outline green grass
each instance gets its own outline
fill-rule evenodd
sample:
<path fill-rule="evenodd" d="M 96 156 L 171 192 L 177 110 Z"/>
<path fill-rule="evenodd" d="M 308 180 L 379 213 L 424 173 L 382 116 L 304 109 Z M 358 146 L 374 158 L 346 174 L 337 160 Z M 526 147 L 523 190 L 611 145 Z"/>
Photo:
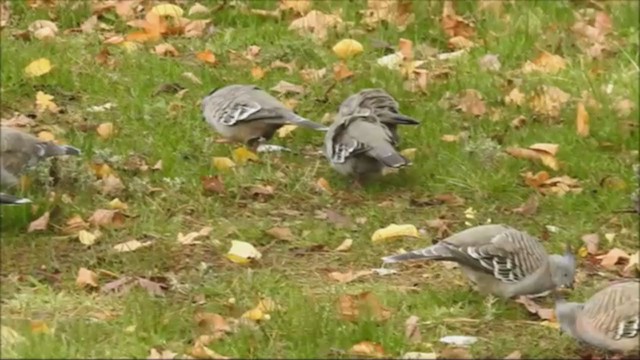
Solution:
<path fill-rule="evenodd" d="M 76 358 L 99 357 L 146 357 L 153 346 L 184 354 L 197 334 L 193 314 L 203 310 L 234 318 L 255 306 L 261 296 L 267 296 L 283 307 L 255 331 L 243 330 L 209 346 L 217 352 L 230 357 L 330 357 L 360 341 L 380 342 L 391 357 L 410 351 L 439 351 L 446 346 L 437 342 L 444 335 L 476 335 L 482 339 L 470 348 L 474 357 L 503 357 L 517 349 L 526 357 L 576 357 L 579 345 L 554 329 L 526 321 L 538 320 L 513 301 L 486 302 L 484 296 L 471 291 L 461 274 L 441 266 L 399 267 L 400 275 L 370 277 L 342 285 L 328 278 L 328 272 L 379 268 L 381 255 L 430 244 L 435 234 L 430 228 L 422 239 L 372 245 L 370 237 L 374 230 L 392 223 L 409 223 L 424 228 L 427 220 L 446 216 L 455 232 L 464 229 L 464 221 L 506 223 L 540 236 L 546 224 L 561 228 L 545 244 L 550 251 L 559 251 L 566 240 L 580 246 L 582 234 L 616 232 L 614 243 L 601 242 L 604 249 L 617 246 L 632 252 L 638 251 L 638 215 L 613 213 L 631 206 L 629 196 L 636 186 L 631 165 L 637 162 L 638 132 L 623 130 L 624 121 L 638 122 L 638 3 L 630 2 L 607 3 L 606 10 L 613 20 L 617 51 L 603 60 L 588 60 L 575 45 L 570 30 L 577 6 L 565 1 L 504 4 L 510 23 L 476 9 L 476 2 L 455 2 L 456 12 L 474 21 L 483 44 L 460 59 L 449 62 L 451 76 L 429 82 L 427 94 L 408 93 L 399 74 L 374 64 L 385 53 L 372 45 L 377 38 L 395 45 L 401 37 L 446 51 L 446 38 L 439 26 L 441 3 L 415 2 L 416 21 L 400 34 L 393 26 L 383 26 L 370 33 L 357 32 L 364 1 L 316 2 L 316 9 L 343 9 L 343 20 L 355 22 L 319 46 L 287 29 L 289 21 L 257 17 L 228 6 L 212 15 L 215 35 L 191 39 L 176 37 L 166 39 L 182 54 L 176 58 L 164 58 L 151 53 L 152 44 L 130 53 L 116 46 L 108 46 L 117 66 L 110 68 L 96 64 L 94 59 L 103 46 L 98 34 L 61 34 L 51 42 L 17 40 L 12 33 L 52 14 L 61 32 L 78 26 L 90 16 L 90 6 L 70 7 L 62 1 L 59 7 L 30 9 L 19 2 L 13 2 L 11 24 L 2 31 L 1 91 L 3 119 L 15 112 L 33 113 L 36 91 L 45 91 L 67 112 L 37 117 L 38 127 L 58 126 L 64 139 L 85 151 L 82 158 L 59 161 L 64 178 L 51 191 L 72 196 L 71 204 L 58 203 L 50 221 L 59 226 L 76 213 L 86 220 L 96 208 L 105 208 L 114 197 L 102 195 L 93 188 L 89 165 L 95 156 L 108 160 L 127 188 L 119 198 L 130 206 L 125 228 L 108 230 L 90 249 L 56 230 L 27 234 L 23 215 L 3 208 L 2 259 L 2 321 L 28 340 L 2 349 L 2 356 Z M 333 79 L 304 85 L 309 93 L 298 100 L 297 113 L 318 121 L 349 95 L 366 87 L 383 87 L 397 98 L 404 113 L 423 121 L 419 127 L 401 130 L 403 148 L 418 148 L 414 166 L 354 191 L 349 180 L 332 171 L 323 157 L 314 154 L 322 145 L 322 134 L 297 129 L 291 137 L 273 140 L 299 152 L 261 156 L 261 161 L 221 173 L 228 193 L 206 197 L 202 191 L 199 177 L 218 173 L 211 165 L 212 156 L 230 156 L 234 146 L 212 142 L 216 136 L 201 119 L 199 100 L 213 88 L 233 83 L 254 83 L 268 90 L 281 80 L 303 85 L 298 69 L 330 67 L 337 61 L 330 48 L 343 37 L 353 37 L 364 45 L 365 53 L 347 63 L 356 76 L 336 86 L 323 98 Z M 472 144 L 501 134 L 502 147 L 546 142 L 560 144 L 561 170 L 549 173 L 579 178 L 583 193 L 541 197 L 539 211 L 529 218 L 510 212 L 535 192 L 521 181 L 520 172 L 546 170 L 542 165 L 508 157 L 469 153 L 463 144 L 442 142 L 440 136 L 468 130 Z M 169 288 L 165 297 L 152 297 L 139 288 L 120 296 L 85 291 L 74 284 L 80 266 L 127 276 L 173 279 L 182 286 Z M 573 96 L 554 124 L 534 115 L 528 107 L 505 106 L 502 100 L 514 78 L 527 95 L 541 85 L 554 85 Z M 340 294 L 372 291 L 393 314 L 384 324 L 366 318 L 353 324 L 340 319 L 335 304 Z M 484 116 L 476 119 L 437 104 L 447 93 L 456 94 L 468 88 L 481 92 L 489 108 L 501 111 L 495 122 Z M 274 60 L 297 61 L 298 67 L 291 75 L 280 69 L 268 72 L 264 78 L 254 82 L 248 65 L 233 65 L 227 51 L 243 52 L 250 44 L 262 47 L 259 63 L 264 69 Z M 569 67 L 556 75 L 515 73 L 525 61 L 535 58 L 544 49 L 569 59 Z M 235 265 L 223 257 L 233 239 L 250 242 L 263 251 L 262 260 L 249 266 Z M 590 109 L 591 137 L 579 138 L 575 132 L 576 104 L 585 90 L 603 106 Z M 412 207 L 409 200 L 453 192 L 465 200 L 464 206 Z M 366 218 L 366 223 L 343 229 L 316 217 L 316 212 L 330 208 L 353 219 Z M 404 322 L 411 314 L 421 317 L 424 344 L 413 345 L 404 340 Z M 42 56 L 51 59 L 55 69 L 40 78 L 25 79 L 23 67 Z M 162 159 L 161 171 L 137 173 L 122 168 L 130 155 L 142 155 L 150 165 Z M 215 230 L 200 245 L 180 246 L 176 234 L 197 231 L 208 224 Z M 151 236 L 155 239 L 152 246 L 122 255 L 110 250 L 117 243 Z M 481 71 L 476 62 L 486 53 L 499 54 L 503 69 L 497 75 Z M 80 124 L 96 125 L 113 121 L 118 134 L 105 142 L 93 131 L 82 132 Z M 294 243 L 276 242 L 263 232 L 274 226 L 289 226 L 296 236 Z M 355 243 L 347 253 L 293 251 L 319 244 L 333 249 L 349 236 Z M 275 196 L 255 202 L 243 187 L 258 184 L 275 186 Z M 585 276 L 571 298 L 584 300 L 603 279 Z M 180 100 L 169 94 L 152 95 L 158 86 L 176 82 L 189 90 Z M 633 100 L 636 106 L 629 117 L 619 118 L 612 107 L 619 96 Z M 42 211 L 51 208 L 45 188 L 33 186 L 24 195 L 34 199 Z M 211 49 L 221 62 L 214 68 L 195 61 L 194 52 Z M 117 16 L 108 13 L 102 21 L 121 34 L 131 31 Z M 335 194 L 318 194 L 313 185 L 320 176 L 328 180 Z M 42 320 L 55 332 L 42 334 L 30 331 L 29 320 Z M 614 175 L 627 185 L 622 189 L 602 187 L 600 181 Z M 509 129 L 509 122 L 521 114 L 530 120 L 522 130 Z M 118 105 L 104 113 L 89 113 L 87 108 L 109 102 Z M 182 77 L 183 72 L 192 72 L 204 83 L 199 86 Z M 252 7 L 274 9 L 275 3 L 255 1 Z M 91 317 L 106 312 L 115 314 L 111 320 L 96 320 Z M 464 210 L 473 207 L 477 219 L 465 219 Z M 419 292 L 401 292 L 407 286 L 418 286 Z M 282 210 L 297 210 L 299 215 L 283 215 Z M 113 279 L 101 274 L 101 285 Z M 205 304 L 193 301 L 204 294 Z M 612 95 L 602 89 L 611 83 Z M 149 186 L 163 189 L 149 194 Z M 470 317 L 478 322 L 455 321 Z"/>

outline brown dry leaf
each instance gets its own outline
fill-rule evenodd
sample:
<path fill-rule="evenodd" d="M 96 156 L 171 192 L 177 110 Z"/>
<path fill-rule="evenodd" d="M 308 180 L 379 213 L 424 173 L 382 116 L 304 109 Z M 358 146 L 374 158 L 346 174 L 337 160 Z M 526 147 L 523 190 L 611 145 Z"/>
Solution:
<path fill-rule="evenodd" d="M 382 346 L 379 344 L 368 341 L 363 341 L 356 344 L 351 347 L 348 351 L 349 354 L 353 356 L 357 356 L 377 358 L 381 358 L 385 357 L 385 352 Z"/>
<path fill-rule="evenodd" d="M 474 36 L 475 30 L 473 25 L 456 14 L 453 5 L 454 2 L 450 0 L 445 0 L 443 4 L 443 9 L 441 21 L 441 26 L 445 34 L 450 38 L 460 36 L 467 38 Z"/>
<path fill-rule="evenodd" d="M 362 22 L 368 30 L 373 30 L 383 21 L 396 26 L 402 32 L 407 26 L 415 21 L 415 15 L 412 10 L 412 1 L 402 0 L 367 0 L 367 9 L 360 12 L 363 16 Z"/>
<path fill-rule="evenodd" d="M 30 127 L 36 125 L 35 121 L 29 117 L 19 113 L 15 113 L 14 116 L 8 119 L 4 119 L 4 118 L 0 120 L 0 126 L 17 127 Z"/>
<path fill-rule="evenodd" d="M 230 358 L 219 354 L 207 347 L 200 343 L 196 343 L 190 351 L 190 355 L 197 359 L 230 359 Z"/>
<path fill-rule="evenodd" d="M 628 117 L 632 112 L 635 107 L 635 103 L 629 99 L 620 99 L 614 104 L 614 108 L 616 112 L 617 115 L 622 118 Z"/>
<path fill-rule="evenodd" d="M 68 234 L 73 234 L 77 233 L 82 230 L 86 230 L 89 228 L 89 224 L 83 220 L 81 216 L 79 215 L 75 215 L 65 222 L 65 226 L 62 230 L 63 233 Z"/>
<path fill-rule="evenodd" d="M 516 350 L 508 355 L 503 359 L 508 360 L 520 360 L 522 355 L 521 356 L 521 352 L 518 350 Z"/>
<path fill-rule="evenodd" d="M 418 344 L 422 342 L 422 338 L 421 333 L 419 327 L 419 317 L 412 315 L 405 322 L 405 339 L 410 343 L 414 344 Z"/>
<path fill-rule="evenodd" d="M 46 211 L 42 216 L 35 220 L 30 223 L 27 232 L 30 233 L 36 231 L 45 231 L 47 228 L 49 223 L 50 213 L 50 212 Z"/>
<path fill-rule="evenodd" d="M 456 109 L 461 110 L 463 113 L 475 116 L 480 116 L 486 113 L 486 105 L 482 99 L 482 95 L 476 90 L 472 89 L 465 89 L 462 93 L 458 95 Z"/>
<path fill-rule="evenodd" d="M 351 271 L 351 270 L 346 273 L 336 272 L 331 272 L 328 276 L 332 279 L 337 281 L 340 283 L 347 283 L 355 280 L 359 278 L 373 274 L 372 270 L 363 270 L 355 272 Z"/>
<path fill-rule="evenodd" d="M 472 41 L 464 37 L 460 36 L 456 36 L 451 38 L 450 38 L 447 43 L 449 48 L 455 50 L 465 49 L 469 49 L 477 45 Z"/>
<path fill-rule="evenodd" d="M 98 24 L 98 19 L 96 15 L 93 15 L 81 24 L 80 28 L 83 33 L 90 33 L 94 32 L 95 29 Z"/>
<path fill-rule="evenodd" d="M 447 347 L 442 349 L 438 355 L 438 359 L 471 359 L 473 358 L 468 348 L 462 347 Z"/>
<path fill-rule="evenodd" d="M 152 347 L 147 358 L 149 360 L 170 360 L 175 359 L 178 354 L 166 349 L 159 351 Z"/>
<path fill-rule="evenodd" d="M 269 66 L 270 69 L 286 69 L 288 74 L 292 74 L 294 71 L 296 66 L 295 61 L 295 60 L 289 63 L 285 63 L 279 60 L 277 60 L 272 63 Z"/>
<path fill-rule="evenodd" d="M 512 156 L 516 158 L 530 160 L 535 161 L 539 161 L 550 168 L 554 170 L 559 170 L 559 164 L 553 155 L 546 152 L 537 150 L 530 148 L 509 147 L 505 149 L 505 152 Z"/>
<path fill-rule="evenodd" d="M 342 24 L 342 20 L 339 15 L 333 14 L 324 14 L 323 12 L 316 10 L 312 10 L 304 16 L 293 21 L 289 26 L 289 30 L 292 30 L 303 36 L 311 36 L 314 41 L 321 42 L 325 41 L 328 36 L 328 30 L 332 28 L 336 28 Z"/>
<path fill-rule="evenodd" d="M 201 61 L 208 64 L 212 65 L 216 65 L 217 64 L 217 60 L 215 55 L 209 50 L 204 50 L 206 51 L 197 52 L 196 54 L 196 58 Z"/>
<path fill-rule="evenodd" d="M 254 185 L 250 187 L 249 192 L 250 195 L 256 197 L 261 196 L 265 197 L 272 196 L 275 192 L 275 191 L 274 187 L 269 185 L 265 186 L 261 185 Z"/>
<path fill-rule="evenodd" d="M 114 126 L 112 122 L 108 122 L 104 123 L 101 123 L 101 124 L 97 126 L 96 131 L 100 138 L 101 138 L 105 140 L 111 138 L 114 133 Z"/>
<path fill-rule="evenodd" d="M 577 107 L 576 124 L 576 130 L 577 134 L 581 137 L 585 137 L 589 136 L 589 115 L 585 107 L 584 103 L 579 102 Z"/>
<path fill-rule="evenodd" d="M 150 280 L 143 278 L 139 277 L 137 279 L 137 283 L 141 288 L 146 289 L 149 295 L 156 296 L 164 296 L 165 289 L 167 288 L 167 285 Z"/>
<path fill-rule="evenodd" d="M 350 70 L 348 69 L 347 65 L 343 62 L 339 62 L 334 64 L 333 68 L 334 78 L 337 81 L 341 81 L 352 77 L 355 74 Z"/>
<path fill-rule="evenodd" d="M 539 200 L 538 196 L 534 194 L 530 196 L 524 204 L 517 208 L 513 209 L 513 212 L 519 214 L 526 216 L 530 216 L 535 215 L 538 209 L 539 204 Z"/>
<path fill-rule="evenodd" d="M 525 94 L 521 92 L 519 88 L 515 87 L 517 88 L 513 88 L 507 96 L 505 96 L 504 100 L 506 105 L 512 105 L 521 106 L 524 104 L 525 100 Z"/>
<path fill-rule="evenodd" d="M 278 92 L 281 96 L 289 93 L 296 94 L 304 94 L 305 92 L 304 87 L 300 85 L 296 85 L 283 80 L 280 80 L 275 86 L 270 89 L 272 91 Z"/>
<path fill-rule="evenodd" d="M 597 254 L 599 249 L 598 248 L 600 239 L 598 234 L 594 233 L 590 234 L 587 234 L 583 235 L 581 239 L 585 245 L 588 252 L 588 253 L 593 255 Z"/>
<path fill-rule="evenodd" d="M 9 24 L 11 17 L 11 10 L 8 2 L 3 2 L 1 3 L 0 4 L 0 29 L 4 28 L 5 27 Z M 3 327 L 3 335 L 4 333 L 4 325 Z"/>
<path fill-rule="evenodd" d="M 98 277 L 96 273 L 83 267 L 81 267 L 78 272 L 76 280 L 76 285 L 83 287 L 87 286 L 95 288 L 99 287 L 98 282 Z"/>
<path fill-rule="evenodd" d="M 200 178 L 203 189 L 206 193 L 212 194 L 213 193 L 222 194 L 226 193 L 226 189 L 224 183 L 222 179 L 218 174 L 214 176 L 202 176 Z"/>
<path fill-rule="evenodd" d="M 321 177 L 317 179 L 314 185 L 314 186 L 317 191 L 329 194 L 332 194 L 332 190 L 327 180 Z"/>
<path fill-rule="evenodd" d="M 566 68 L 567 63 L 565 59 L 560 56 L 544 51 L 532 62 L 528 61 L 523 65 L 522 69 L 523 73 L 539 72 L 551 74 L 554 74 Z"/>
<path fill-rule="evenodd" d="M 559 144 L 547 143 L 537 143 L 532 145 L 531 146 L 530 144 L 529 149 L 540 152 L 544 152 L 547 153 L 552 156 L 556 156 L 558 152 L 559 148 Z"/>
<path fill-rule="evenodd" d="M 358 321 L 359 317 L 365 314 L 369 314 L 376 320 L 380 322 L 388 320 L 391 316 L 391 312 L 390 309 L 383 307 L 375 296 L 371 292 L 367 291 L 354 295 L 341 295 L 338 300 L 338 310 L 343 320 L 354 322 Z"/>
<path fill-rule="evenodd" d="M 302 15 L 307 14 L 311 10 L 312 6 L 312 0 L 279 0 L 279 4 L 278 8 L 283 11 L 291 10 L 295 13 Z"/>
<path fill-rule="evenodd" d="M 634 254 L 630 256 L 628 264 L 627 264 L 623 270 L 623 274 L 626 276 L 632 275 L 634 271 L 639 272 L 640 272 L 640 251 L 639 251 Z"/>
<path fill-rule="evenodd" d="M 184 37 L 189 38 L 201 37 L 203 36 L 208 24 L 212 21 L 208 19 L 206 20 L 191 20 L 184 28 Z"/>
<path fill-rule="evenodd" d="M 252 66 L 251 72 L 252 78 L 255 80 L 259 80 L 263 78 L 266 74 L 265 70 L 259 66 L 254 66 L 253 68 Z"/>
<path fill-rule="evenodd" d="M 313 83 L 317 82 L 321 80 L 326 76 L 327 71 L 326 67 L 321 69 L 304 69 L 299 71 L 300 75 L 305 82 Z"/>
<path fill-rule="evenodd" d="M 534 112 L 543 115 L 555 118 L 559 116 L 564 105 L 570 100 L 571 96 L 560 89 L 553 86 L 542 85 L 542 86 L 538 88 L 533 96 L 530 100 L 530 105 Z"/>
<path fill-rule="evenodd" d="M 210 10 L 206 7 L 202 5 L 199 3 L 195 3 L 195 4 L 191 6 L 191 7 L 188 11 L 188 15 L 191 16 L 197 14 L 208 14 Z"/>
<path fill-rule="evenodd" d="M 525 296 L 519 296 L 515 301 L 525 306 L 525 307 L 530 313 L 538 315 L 539 319 L 546 320 L 551 322 L 555 322 L 555 313 L 554 309 L 548 308 L 543 308 L 538 304 L 529 298 Z"/>
<path fill-rule="evenodd" d="M 40 320 L 31 320 L 30 322 L 30 326 L 32 334 L 48 334 L 52 332 L 44 321 Z"/>
<path fill-rule="evenodd" d="M 232 332 L 231 328 L 225 319 L 225 318 L 218 314 L 212 313 L 196 313 L 194 318 L 201 334 L 212 335 L 215 340 L 219 339 L 223 337 L 227 334 Z"/>
<path fill-rule="evenodd" d="M 437 233 L 437 235 L 436 233 L 437 238 L 443 238 L 450 235 L 452 233 L 448 226 L 451 222 L 451 221 L 443 219 L 434 219 L 430 220 L 426 220 L 426 224 L 428 228 L 436 229 Z"/>
<path fill-rule="evenodd" d="M 88 220 L 89 223 L 95 226 L 100 227 L 121 227 L 124 225 L 125 217 L 119 210 L 97 209 L 91 216 Z"/>
<path fill-rule="evenodd" d="M 480 60 L 479 58 L 478 64 L 481 70 L 485 71 L 494 72 L 499 72 L 501 68 L 501 64 L 499 60 L 499 55 L 493 54 L 485 54 Z"/>
<path fill-rule="evenodd" d="M 97 182 L 100 189 L 100 192 L 104 195 L 112 196 L 116 196 L 120 194 L 125 188 L 125 187 L 121 180 L 116 175 L 110 174 L 105 177 Z"/>
<path fill-rule="evenodd" d="M 600 265 L 606 269 L 614 269 L 616 264 L 620 261 L 629 260 L 630 256 L 624 251 L 618 248 L 613 248 L 607 253 L 603 255 L 597 256 L 597 259 L 601 260 Z"/>
<path fill-rule="evenodd" d="M 170 44 L 166 43 L 162 43 L 155 46 L 154 49 L 155 54 L 159 55 L 160 56 L 175 57 L 179 55 L 178 51 Z"/>
<path fill-rule="evenodd" d="M 41 40 L 56 38 L 55 37 L 58 32 L 58 29 L 55 23 L 47 20 L 37 20 L 29 25 L 28 29 L 36 39 Z"/>
<path fill-rule="evenodd" d="M 345 252 L 350 250 L 353 244 L 353 240 L 349 238 L 345 239 L 334 251 L 341 252 Z"/>
<path fill-rule="evenodd" d="M 213 227 L 208 226 L 201 229 L 201 231 L 188 233 L 187 235 L 183 235 L 182 233 L 178 233 L 177 240 L 180 244 L 185 245 L 198 244 L 202 242 L 195 240 L 198 238 L 207 236 L 213 231 Z"/>
<path fill-rule="evenodd" d="M 285 227 L 274 227 L 265 231 L 268 235 L 269 235 L 279 240 L 286 241 L 295 241 L 295 237 L 289 228 Z"/>
<path fill-rule="evenodd" d="M 129 252 L 137 250 L 137 249 L 149 246 L 152 244 L 152 241 L 147 241 L 143 242 L 133 239 L 135 240 L 130 240 L 125 242 L 114 245 L 113 248 L 116 252 Z"/>

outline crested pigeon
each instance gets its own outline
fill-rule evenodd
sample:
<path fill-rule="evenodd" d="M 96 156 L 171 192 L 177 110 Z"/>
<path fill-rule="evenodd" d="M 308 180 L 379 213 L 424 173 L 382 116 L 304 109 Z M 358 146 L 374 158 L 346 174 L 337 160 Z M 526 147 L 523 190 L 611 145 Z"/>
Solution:
<path fill-rule="evenodd" d="M 340 105 L 339 112 L 340 116 L 345 117 L 353 114 L 360 109 L 370 109 L 380 122 L 389 128 L 393 136 L 395 143 L 399 142 L 399 137 L 397 131 L 397 125 L 417 125 L 421 123 L 415 119 L 400 113 L 398 102 L 389 94 L 385 90 L 378 88 L 373 88 L 369 89 L 364 89 L 350 96 Z"/>
<path fill-rule="evenodd" d="M 568 302 L 559 297 L 556 298 L 555 313 L 562 330 L 578 340 L 599 348 L 610 351 L 625 353 L 639 350 L 640 340 L 640 282 L 637 278 L 632 280 L 626 280 L 612 284 L 597 292 L 584 303 Z"/>
<path fill-rule="evenodd" d="M 361 108 L 355 112 L 346 116 L 337 115 L 335 120 L 325 135 L 325 155 L 333 168 L 344 175 L 355 176 L 358 180 L 367 178 L 381 173 L 385 167 L 398 168 L 408 165 L 409 161 L 398 153 L 393 135 L 390 129 L 383 125 L 373 113 L 371 109 Z"/>
<path fill-rule="evenodd" d="M 25 168 L 33 166 L 38 162 L 49 157 L 65 155 L 80 155 L 81 151 L 77 148 L 66 145 L 58 145 L 51 141 L 44 141 L 28 133 L 9 127 L 0 127 L 0 185 L 11 187 L 18 185 L 18 177 Z"/>
<path fill-rule="evenodd" d="M 564 255 L 548 255 L 541 243 L 534 236 L 501 224 L 491 224 L 473 227 L 453 235 L 432 246 L 422 249 L 383 258 L 384 263 L 392 263 L 410 260 L 441 260 L 457 262 L 467 277 L 481 292 L 507 298 L 523 295 L 535 295 L 548 292 L 558 287 L 573 287 L 576 262 L 575 256 L 568 249 Z"/>
<path fill-rule="evenodd" d="M 31 200 L 25 198 L 21 198 L 13 195 L 2 193 L 0 193 L 0 205 L 13 205 L 26 204 L 31 203 Z"/>
<path fill-rule="evenodd" d="M 215 89 L 204 98 L 201 107 L 205 121 L 221 135 L 228 140 L 245 143 L 251 147 L 255 147 L 261 142 L 271 139 L 278 129 L 287 124 L 297 125 L 321 131 L 326 131 L 327 127 L 304 118 L 287 109 L 279 100 L 254 85 L 236 85 L 227 86 L 219 89 Z"/>

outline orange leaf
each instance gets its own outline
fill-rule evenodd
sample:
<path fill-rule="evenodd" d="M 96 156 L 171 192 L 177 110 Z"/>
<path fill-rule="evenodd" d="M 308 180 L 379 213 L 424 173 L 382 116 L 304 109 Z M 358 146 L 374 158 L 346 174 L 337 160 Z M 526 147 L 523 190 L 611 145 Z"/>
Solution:
<path fill-rule="evenodd" d="M 217 64 L 217 60 L 215 56 L 211 51 L 207 50 L 196 53 L 197 60 L 198 59 L 206 63 L 213 65 Z"/>
<path fill-rule="evenodd" d="M 589 115 L 586 109 L 584 104 L 582 102 L 578 103 L 576 119 L 576 130 L 577 134 L 581 137 L 588 137 L 590 129 L 589 126 Z"/>

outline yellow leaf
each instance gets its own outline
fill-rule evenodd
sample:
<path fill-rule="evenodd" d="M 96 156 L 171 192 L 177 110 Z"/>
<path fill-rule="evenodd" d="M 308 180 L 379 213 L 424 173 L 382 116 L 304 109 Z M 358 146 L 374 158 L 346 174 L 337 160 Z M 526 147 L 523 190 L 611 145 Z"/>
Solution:
<path fill-rule="evenodd" d="M 249 161 L 259 161 L 259 159 L 257 155 L 251 151 L 244 147 L 236 148 L 233 152 L 233 158 L 235 162 L 241 165 L 243 165 Z"/>
<path fill-rule="evenodd" d="M 107 164 L 96 164 L 94 163 L 90 165 L 94 173 L 98 178 L 102 179 L 106 178 L 113 173 L 113 172 L 109 165 Z"/>
<path fill-rule="evenodd" d="M 113 123 L 109 122 L 105 123 L 103 123 L 99 125 L 96 129 L 96 131 L 101 138 L 106 140 L 106 139 L 110 138 L 113 134 L 114 127 Z"/>
<path fill-rule="evenodd" d="M 36 107 L 38 112 L 43 112 L 48 110 L 53 113 L 57 113 L 59 109 L 57 105 L 52 101 L 54 97 L 39 90 L 36 94 Z"/>
<path fill-rule="evenodd" d="M 578 103 L 576 119 L 576 131 L 579 137 L 588 137 L 590 129 L 589 126 L 589 115 L 586 109 L 584 104 L 582 102 Z"/>
<path fill-rule="evenodd" d="M 259 321 L 265 319 L 265 315 L 266 315 L 262 310 L 258 308 L 254 308 L 243 313 L 242 318 L 246 318 L 255 321 Z"/>
<path fill-rule="evenodd" d="M 551 143 L 537 143 L 530 146 L 528 147 L 533 150 L 540 151 L 548 153 L 553 156 L 557 155 L 559 149 L 559 145 Z"/>
<path fill-rule="evenodd" d="M 50 329 L 49 328 L 45 322 L 40 320 L 32 320 L 30 326 L 31 324 L 31 332 L 34 334 L 46 334 L 51 333 Z"/>
<path fill-rule="evenodd" d="M 588 254 L 588 249 L 584 246 L 583 246 L 578 249 L 578 256 L 582 258 L 585 258 Z"/>
<path fill-rule="evenodd" d="M 98 237 L 94 234 L 85 230 L 79 230 L 78 235 L 79 241 L 83 244 L 87 246 L 90 246 L 94 244 L 97 238 Z"/>
<path fill-rule="evenodd" d="M 153 13 L 159 16 L 170 16 L 175 18 L 179 18 L 183 16 L 184 11 L 178 6 L 171 4 L 161 4 L 154 6 L 151 11 Z"/>
<path fill-rule="evenodd" d="M 417 149 L 415 148 L 408 148 L 401 151 L 400 154 L 409 160 L 414 160 Z"/>
<path fill-rule="evenodd" d="M 125 41 L 119 44 L 121 46 L 129 53 L 130 53 L 140 48 L 140 44 L 132 41 Z"/>
<path fill-rule="evenodd" d="M 384 240 L 395 239 L 402 237 L 419 237 L 418 230 L 414 225 L 410 224 L 401 225 L 391 224 L 385 228 L 379 229 L 375 231 L 371 238 L 372 242 L 376 243 Z"/>
<path fill-rule="evenodd" d="M 261 258 L 262 254 L 252 245 L 246 242 L 240 241 L 232 240 L 232 246 L 226 255 L 227 258 L 233 262 L 240 264 L 245 264 L 249 262 L 253 259 L 257 260 Z"/>
<path fill-rule="evenodd" d="M 128 209 L 128 205 L 117 198 L 116 198 L 109 202 L 109 208 L 111 209 L 122 210 L 126 210 Z"/>
<path fill-rule="evenodd" d="M 351 246 L 352 248 L 353 240 L 349 238 L 347 238 L 335 249 L 333 250 L 339 252 L 344 252 L 350 250 Z"/>
<path fill-rule="evenodd" d="M 460 137 L 459 135 L 447 134 L 445 134 L 441 136 L 441 140 L 445 142 L 458 142 Z"/>
<path fill-rule="evenodd" d="M 259 66 L 254 66 L 251 70 L 251 74 L 253 78 L 253 79 L 257 80 L 262 79 L 265 75 L 266 74 L 264 70 Z"/>
<path fill-rule="evenodd" d="M 213 157 L 212 162 L 213 167 L 217 169 L 222 171 L 231 169 L 231 168 L 235 167 L 236 164 L 230 158 L 226 157 Z"/>
<path fill-rule="evenodd" d="M 343 39 L 336 44 L 332 49 L 335 54 L 341 59 L 346 59 L 351 58 L 363 52 L 364 50 L 363 45 L 357 41 L 352 39 Z"/>
<path fill-rule="evenodd" d="M 42 140 L 43 141 L 53 141 L 55 140 L 55 136 L 50 132 L 46 131 L 42 131 L 37 134 L 38 139 Z"/>
<path fill-rule="evenodd" d="M 38 77 L 43 75 L 51 71 L 52 67 L 50 60 L 46 58 L 40 58 L 30 63 L 24 70 L 25 74 L 29 77 Z"/>
<path fill-rule="evenodd" d="M 280 138 L 284 138 L 287 136 L 299 126 L 295 125 L 292 125 L 288 124 L 290 125 L 285 125 L 280 128 L 277 131 L 279 139 Z"/>

